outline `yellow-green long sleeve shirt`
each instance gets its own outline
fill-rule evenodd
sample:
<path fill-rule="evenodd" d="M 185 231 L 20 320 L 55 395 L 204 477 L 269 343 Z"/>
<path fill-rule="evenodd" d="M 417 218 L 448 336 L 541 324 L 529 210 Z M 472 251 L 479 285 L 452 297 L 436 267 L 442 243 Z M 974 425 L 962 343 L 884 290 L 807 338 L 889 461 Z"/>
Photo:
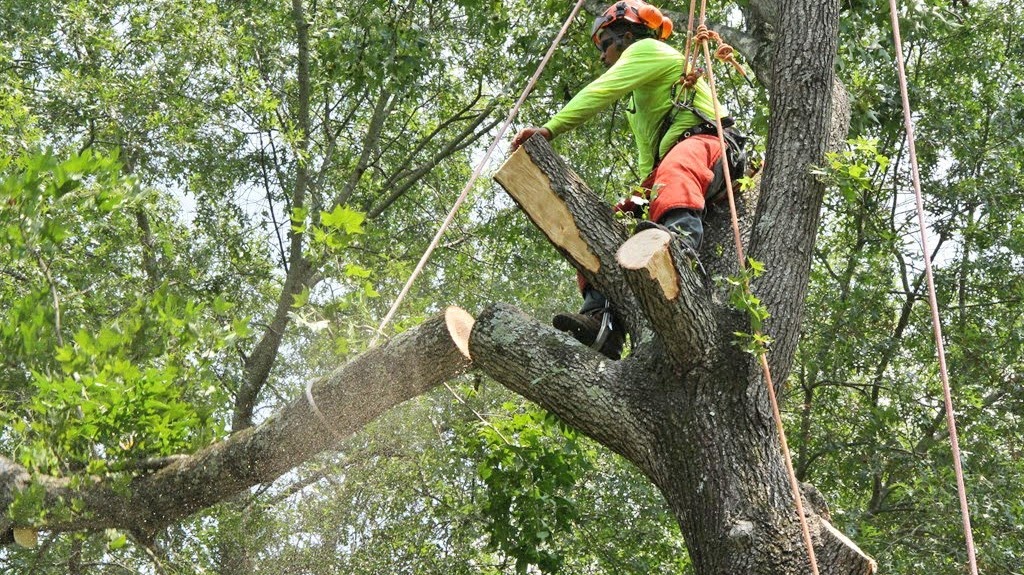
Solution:
<path fill-rule="evenodd" d="M 627 110 L 627 118 L 637 146 L 639 173 L 646 174 L 653 170 L 655 142 L 666 114 L 672 107 L 672 88 L 682 75 L 684 57 L 678 50 L 659 40 L 645 38 L 635 42 L 625 49 L 616 63 L 603 74 L 576 94 L 569 103 L 543 126 L 557 136 L 578 126 L 619 99 L 631 93 L 631 102 Z M 703 122 L 698 116 L 687 110 L 679 110 L 672 125 L 658 145 L 659 157 L 663 157 L 686 129 Z M 702 77 L 696 85 L 693 106 L 711 119 L 715 116 L 714 107 L 706 81 Z"/>

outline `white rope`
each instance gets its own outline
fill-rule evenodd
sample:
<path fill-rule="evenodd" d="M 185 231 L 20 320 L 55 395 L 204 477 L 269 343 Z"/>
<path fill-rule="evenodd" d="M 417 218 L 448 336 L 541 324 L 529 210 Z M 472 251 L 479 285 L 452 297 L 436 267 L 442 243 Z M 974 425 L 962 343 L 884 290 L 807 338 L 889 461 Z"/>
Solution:
<path fill-rule="evenodd" d="M 970 573 L 974 575 L 978 575 L 978 570 L 965 485 L 961 462 L 961 457 L 943 344 L 943 339 L 927 238 L 922 195 L 906 76 L 903 62 L 898 13 L 896 0 L 890 0 L 890 11 L 895 48 L 895 57 L 899 79 L 901 97 L 911 165 L 912 182 L 915 195 L 917 216 L 919 224 L 932 321 L 944 398 L 945 412 L 949 434 L 963 527 L 966 543 Z"/>
<path fill-rule="evenodd" d="M 383 319 L 370 343 L 370 347 L 376 344 L 382 334 L 384 329 L 393 317 L 414 282 L 422 271 L 427 261 L 439 243 L 442 236 L 454 219 L 460 207 L 467 197 L 471 188 L 481 174 L 484 167 L 489 161 L 498 144 L 503 140 L 505 134 L 517 115 L 521 106 L 534 87 L 540 75 L 584 3 L 584 0 L 579 0 L 575 6 L 552 43 L 529 82 L 510 112 L 484 156 L 477 165 L 454 205 L 441 225 L 436 234 L 394 303 Z"/>

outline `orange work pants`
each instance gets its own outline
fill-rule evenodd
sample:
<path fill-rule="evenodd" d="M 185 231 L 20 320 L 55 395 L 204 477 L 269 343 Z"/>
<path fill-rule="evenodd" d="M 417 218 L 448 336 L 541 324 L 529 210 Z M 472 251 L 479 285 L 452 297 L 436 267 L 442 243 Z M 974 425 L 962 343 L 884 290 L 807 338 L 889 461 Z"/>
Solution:
<path fill-rule="evenodd" d="M 687 138 L 676 144 L 667 154 L 643 183 L 642 187 L 649 189 L 654 198 L 651 202 L 648 216 L 649 220 L 659 223 L 661 218 L 670 210 L 683 208 L 697 210 L 703 210 L 705 206 L 705 193 L 714 176 L 713 170 L 721 155 L 721 146 L 717 136 L 713 134 L 699 134 Z M 631 201 L 627 199 L 615 208 L 621 211 L 632 211 L 635 207 Z M 588 284 L 581 274 L 577 273 L 577 281 L 581 294 L 587 289 Z"/>
<path fill-rule="evenodd" d="M 653 199 L 650 206 L 649 219 L 659 223 L 663 215 L 670 210 L 680 208 L 703 210 L 705 206 L 704 196 L 713 177 L 713 170 L 721 155 L 721 147 L 717 136 L 710 134 L 700 134 L 688 138 L 678 143 L 669 151 L 644 184 L 652 190 Z"/>

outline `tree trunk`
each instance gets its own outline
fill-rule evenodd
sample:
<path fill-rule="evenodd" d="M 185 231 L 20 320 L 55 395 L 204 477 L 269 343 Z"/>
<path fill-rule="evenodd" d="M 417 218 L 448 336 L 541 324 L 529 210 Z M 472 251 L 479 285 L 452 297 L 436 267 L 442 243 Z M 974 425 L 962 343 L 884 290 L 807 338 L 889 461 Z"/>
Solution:
<path fill-rule="evenodd" d="M 626 230 L 553 152 L 543 137 L 528 141 L 496 176 L 534 222 L 556 222 L 544 232 L 595 286 L 611 295 L 622 323 L 631 327 L 632 355 L 615 363 L 576 343 L 571 337 L 538 323 L 506 306 L 492 306 L 478 317 L 470 338 L 470 354 L 476 367 L 559 416 L 578 429 L 632 461 L 659 487 L 680 525 L 698 573 L 807 573 L 808 563 L 764 386 L 754 358 L 733 346 L 732 332 L 749 329 L 743 316 L 719 302 L 728 300 L 707 282 L 663 231 L 645 231 L 616 249 Z M 873 573 L 875 563 L 813 511 L 808 513 L 818 555 L 829 560 L 822 573 Z M 636 296 L 625 306 L 615 299 L 626 288 Z M 632 270 L 613 264 L 616 251 Z M 569 214 L 568 220 L 544 215 L 551 212 Z M 669 254 L 656 257 L 651 253 L 666 250 Z M 588 249 L 576 246 L 581 236 Z"/>
<path fill-rule="evenodd" d="M 663 232 L 644 232 L 623 244 L 616 262 L 613 256 L 626 232 L 541 138 L 533 138 L 514 154 L 496 177 L 533 221 L 590 282 L 610 299 L 620 323 L 628 328 L 633 343 L 631 355 L 621 362 L 610 362 L 568 338 L 505 307 L 494 307 L 481 314 L 471 335 L 470 350 L 475 365 L 633 462 L 658 486 L 679 523 L 698 574 L 802 574 L 810 571 L 764 380 L 755 359 L 734 346 L 733 333 L 750 331 L 748 319 L 726 305 L 727 295 L 714 287 Z M 755 210 L 750 210 L 754 197 L 739 198 L 742 237 L 750 256 L 764 263 L 768 273 L 752 286 L 773 314 L 765 328 L 774 341 L 769 358 L 776 383 L 786 380 L 799 336 L 824 187 L 811 174 L 811 167 L 822 164 L 826 147 L 842 139 L 848 124 L 845 94 L 833 75 L 838 33 L 838 2 L 802 0 L 783 3 L 759 2 L 776 35 L 770 65 L 772 114 L 765 169 Z M 804 506 L 821 573 L 873 574 L 876 564 L 805 502 Z M 724 219 L 708 223 L 708 244 L 701 255 L 705 268 L 723 276 L 737 269 Z"/>
<path fill-rule="evenodd" d="M 541 138 L 533 138 L 519 149 L 496 177 L 565 257 L 609 299 L 621 325 L 631 335 L 631 353 L 622 361 L 612 362 L 567 336 L 502 304 L 485 309 L 476 322 L 454 309 L 367 353 L 312 388 L 312 395 L 331 428 L 326 427 L 302 397 L 264 423 L 132 481 L 127 497 L 114 483 L 74 483 L 63 479 L 34 477 L 15 463 L 0 457 L 0 510 L 7 512 L 15 498 L 33 482 L 44 489 L 42 508 L 63 509 L 61 501 L 78 500 L 85 513 L 73 516 L 52 514 L 44 527 L 57 530 L 121 527 L 143 536 L 259 482 L 268 482 L 405 399 L 416 396 L 463 371 L 471 354 L 474 366 L 634 463 L 660 489 L 681 527 L 697 572 L 702 575 L 735 574 L 793 575 L 810 572 L 762 376 L 755 359 L 734 346 L 733 333 L 750 330 L 748 318 L 727 305 L 728 297 L 664 232 L 653 231 L 631 238 L 604 202 L 592 194 Z M 842 97 L 834 76 L 838 12 L 837 1 L 799 0 L 782 3 L 758 0 L 750 4 L 770 17 L 775 49 L 771 57 L 771 119 L 766 168 L 758 196 L 740 197 L 741 234 L 750 254 L 765 263 L 768 273 L 752 287 L 773 313 L 766 329 L 776 342 L 769 357 L 776 382 L 786 380 L 798 339 L 823 190 L 809 169 L 822 161 L 826 145 L 846 132 L 833 102 Z M 828 523 L 818 507 L 804 504 L 822 574 L 871 574 L 876 564 Z M 726 217 L 709 220 L 702 262 L 711 277 L 736 271 Z M 0 532 L 35 523 L 2 515 Z"/>

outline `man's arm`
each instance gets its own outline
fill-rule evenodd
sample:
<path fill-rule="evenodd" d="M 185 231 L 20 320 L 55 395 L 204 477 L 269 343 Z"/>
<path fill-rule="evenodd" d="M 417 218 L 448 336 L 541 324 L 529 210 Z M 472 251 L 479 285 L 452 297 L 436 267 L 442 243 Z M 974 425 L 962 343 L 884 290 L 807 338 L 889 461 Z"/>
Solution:
<path fill-rule="evenodd" d="M 652 39 L 642 39 L 632 44 L 625 49 L 618 61 L 603 74 L 582 89 L 553 117 L 544 125 L 555 137 L 573 129 L 633 91 L 653 81 L 665 73 L 666 68 L 671 69 L 676 63 L 673 58 L 667 58 L 662 49 L 663 45 L 660 41 Z"/>

